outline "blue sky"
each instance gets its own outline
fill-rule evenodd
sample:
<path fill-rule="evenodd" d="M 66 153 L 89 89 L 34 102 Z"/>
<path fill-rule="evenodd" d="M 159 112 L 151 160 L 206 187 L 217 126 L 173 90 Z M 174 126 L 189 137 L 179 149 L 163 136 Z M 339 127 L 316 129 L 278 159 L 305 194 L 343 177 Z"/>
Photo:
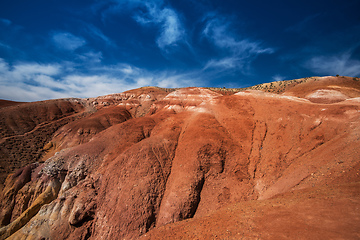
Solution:
<path fill-rule="evenodd" d="M 61 0 L 38 0 L 34 1 L 16 0 L 3 0 L 0 4 L 0 99 L 31 101 L 70 97 L 93 97 L 127 90 L 144 86 L 175 87 L 200 86 L 207 87 L 245 87 L 265 82 L 292 79 L 313 76 L 340 75 L 360 77 L 360 0 L 326 1 L 296 1 L 188 0 L 151 0 L 147 1 L 133 0 Z"/>

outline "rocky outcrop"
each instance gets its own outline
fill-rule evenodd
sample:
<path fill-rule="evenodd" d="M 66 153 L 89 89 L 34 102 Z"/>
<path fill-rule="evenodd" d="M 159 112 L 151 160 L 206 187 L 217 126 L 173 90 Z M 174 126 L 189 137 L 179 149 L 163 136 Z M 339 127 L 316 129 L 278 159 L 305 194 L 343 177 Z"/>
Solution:
<path fill-rule="evenodd" d="M 317 238 L 321 232 L 327 238 L 337 238 L 343 234 L 349 238 L 358 236 L 359 215 L 357 208 L 360 199 L 358 189 L 360 178 L 359 166 L 360 120 L 360 83 L 352 78 L 326 77 L 273 85 L 271 93 L 258 90 L 247 90 L 234 94 L 202 88 L 188 88 L 172 91 L 156 88 L 144 88 L 119 94 L 84 100 L 82 115 L 59 128 L 46 143 L 42 155 L 43 163 L 34 163 L 19 170 L 7 178 L 2 195 L 0 237 L 11 239 L 136 239 L 140 237 L 147 239 L 216 239 L 263 238 L 267 239 L 296 238 L 300 228 L 306 238 Z M 276 86 L 282 89 L 280 95 L 275 90 Z M 341 94 L 334 96 L 334 89 Z"/>
<path fill-rule="evenodd" d="M 56 179 L 52 179 L 49 183 L 47 187 L 45 189 L 25 211 L 21 213 L 21 215 L 12 222 L 6 226 L 0 229 L 0 235 L 2 238 L 6 238 L 13 234 L 27 223 L 37 214 L 42 206 L 49 203 L 55 199 L 56 199 L 58 193 L 60 188 L 60 182 Z"/>

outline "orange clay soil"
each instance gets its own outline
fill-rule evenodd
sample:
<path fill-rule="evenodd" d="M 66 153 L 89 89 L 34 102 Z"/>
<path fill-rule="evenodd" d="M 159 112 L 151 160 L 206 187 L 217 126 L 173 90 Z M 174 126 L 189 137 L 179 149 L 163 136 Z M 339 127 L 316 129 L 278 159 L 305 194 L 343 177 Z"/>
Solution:
<path fill-rule="evenodd" d="M 89 99 L 65 99 L 15 105 L 0 109 L 1 125 L 1 152 L 2 174 L 10 173 L 3 183 L 0 206 L 0 239 L 238 239 L 360 239 L 360 157 L 360 82 L 358 78 L 338 77 L 315 77 L 260 85 L 237 92 L 233 89 L 211 89 L 199 88 L 165 89 L 150 87 Z"/>

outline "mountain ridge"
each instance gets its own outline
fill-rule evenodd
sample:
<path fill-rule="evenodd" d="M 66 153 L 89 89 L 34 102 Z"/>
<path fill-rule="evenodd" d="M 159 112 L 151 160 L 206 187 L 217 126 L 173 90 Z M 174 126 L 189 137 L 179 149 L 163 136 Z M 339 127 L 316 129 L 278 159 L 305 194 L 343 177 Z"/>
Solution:
<path fill-rule="evenodd" d="M 0 109 L 1 124 L 1 180 L 3 184 L 0 209 L 0 238 L 19 239 L 88 239 L 111 238 L 180 239 L 184 238 L 225 239 L 252 238 L 275 239 L 284 238 L 305 239 L 318 236 L 316 230 L 329 238 L 345 236 L 350 239 L 358 237 L 359 216 L 357 209 L 360 198 L 357 190 L 360 178 L 358 152 L 360 137 L 360 82 L 358 78 L 344 77 L 313 77 L 301 79 L 263 84 L 239 90 L 219 88 L 197 88 L 163 89 L 155 87 L 146 87 L 94 98 L 53 100 L 9 106 Z M 295 206 L 299 206 L 304 212 L 299 212 Z M 295 224 L 287 224 L 293 218 Z M 349 224 L 345 227 L 341 220 Z M 330 224 L 318 224 L 322 221 Z"/>

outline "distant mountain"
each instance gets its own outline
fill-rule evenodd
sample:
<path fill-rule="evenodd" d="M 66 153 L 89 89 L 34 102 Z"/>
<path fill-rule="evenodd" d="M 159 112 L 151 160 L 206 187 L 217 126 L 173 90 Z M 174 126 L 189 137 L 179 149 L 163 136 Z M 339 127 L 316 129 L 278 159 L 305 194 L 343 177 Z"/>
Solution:
<path fill-rule="evenodd" d="M 244 89 L 206 88 L 191 88 L 169 89 L 146 87 L 101 97 L 84 99 L 62 99 L 28 103 L 0 101 L 0 181 L 1 185 L 0 216 L 0 239 L 109 239 L 341 239 L 357 239 L 360 235 L 360 153 L 360 79 L 348 77 L 312 77 L 303 79 L 266 83 Z"/>

